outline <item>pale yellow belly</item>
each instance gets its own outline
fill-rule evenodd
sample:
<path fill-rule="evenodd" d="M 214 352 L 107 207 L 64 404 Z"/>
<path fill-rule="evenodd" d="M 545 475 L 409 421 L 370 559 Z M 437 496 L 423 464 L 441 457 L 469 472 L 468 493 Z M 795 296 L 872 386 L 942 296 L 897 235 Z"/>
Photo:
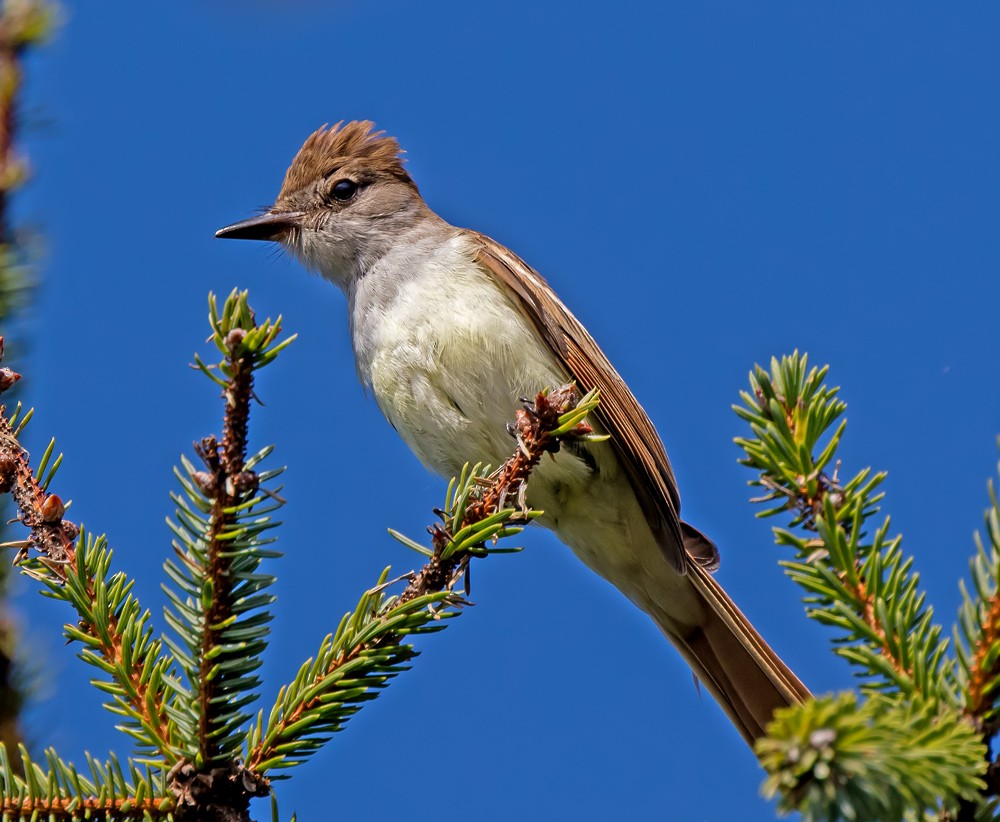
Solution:
<path fill-rule="evenodd" d="M 512 454 L 515 442 L 506 431 L 506 423 L 513 419 L 521 396 L 531 397 L 541 389 L 564 384 L 568 379 L 529 323 L 491 280 L 474 268 L 466 272 L 453 269 L 436 276 L 421 277 L 402 287 L 397 303 L 383 318 L 369 380 L 381 410 L 424 465 L 445 478 L 458 474 L 466 463 L 484 462 L 496 466 Z M 661 621 L 662 609 L 699 611 L 686 580 L 673 571 L 652 536 L 610 443 L 592 446 L 597 471 L 567 451 L 545 458 L 528 483 L 529 504 L 546 512 L 540 523 L 553 531 L 586 565 L 620 589 L 631 601 Z"/>

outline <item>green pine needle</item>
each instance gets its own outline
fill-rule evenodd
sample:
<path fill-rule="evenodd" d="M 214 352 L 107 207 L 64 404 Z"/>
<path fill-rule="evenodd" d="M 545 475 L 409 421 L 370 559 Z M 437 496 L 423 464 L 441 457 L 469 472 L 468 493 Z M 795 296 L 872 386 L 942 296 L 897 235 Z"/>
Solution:
<path fill-rule="evenodd" d="M 774 528 L 776 543 L 794 548 L 795 560 L 782 563 L 790 577 L 805 589 L 809 616 L 835 629 L 834 651 L 857 667 L 867 690 L 900 692 L 959 704 L 952 661 L 946 654 L 948 644 L 920 588 L 911 558 L 903 556 L 900 537 L 890 537 L 888 517 L 872 533 L 870 520 L 878 514 L 883 494 L 878 490 L 886 474 L 864 469 L 845 483 L 839 477 L 839 464 L 828 474 L 846 427 L 846 404 L 837 397 L 839 390 L 824 383 L 828 368 L 809 368 L 806 356 L 796 353 L 771 362 L 770 371 L 757 366 L 750 376 L 750 391 L 740 392 L 744 403 L 733 410 L 750 425 L 753 436 L 735 439 L 746 455 L 740 462 L 758 472 L 751 484 L 765 489 L 765 495 L 755 500 L 766 507 L 758 516 L 787 515 L 789 528 Z"/>
<path fill-rule="evenodd" d="M 766 737 L 757 742 L 756 751 L 768 775 L 762 791 L 767 798 L 778 796 L 780 812 L 798 811 L 807 822 L 834 820 L 901 822 L 917 813 L 956 809 L 960 799 L 978 804 L 987 764 L 986 749 L 971 725 L 953 710 L 940 711 L 920 700 L 904 703 L 875 698 L 860 702 L 852 692 L 820 698 L 777 711 Z"/>

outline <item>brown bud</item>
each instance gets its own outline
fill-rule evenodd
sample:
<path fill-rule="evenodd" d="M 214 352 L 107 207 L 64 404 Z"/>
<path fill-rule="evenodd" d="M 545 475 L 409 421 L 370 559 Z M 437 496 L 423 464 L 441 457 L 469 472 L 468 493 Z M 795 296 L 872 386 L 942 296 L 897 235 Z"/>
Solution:
<path fill-rule="evenodd" d="M 243 497 L 255 493 L 259 486 L 259 477 L 254 471 L 244 471 L 236 475 L 234 485 L 237 496 Z"/>
<path fill-rule="evenodd" d="M 0 370 L 0 392 L 6 391 L 22 378 L 19 373 L 15 372 L 8 368 L 2 367 Z"/>
<path fill-rule="evenodd" d="M 241 328 L 233 328 L 228 334 L 226 338 L 226 345 L 230 352 L 233 353 L 239 348 L 246 336 L 246 331 Z"/>
<path fill-rule="evenodd" d="M 0 453 L 0 493 L 5 493 L 11 490 L 14 484 L 16 475 L 17 462 L 13 455 L 8 451 L 4 451 Z"/>
<path fill-rule="evenodd" d="M 255 491 L 259 484 L 259 480 L 255 472 L 245 471 L 238 474 L 234 477 L 227 477 L 225 485 L 227 495 L 236 498 L 242 498 L 246 495 Z"/>
<path fill-rule="evenodd" d="M 60 521 L 66 509 L 60 497 L 55 494 L 51 494 L 46 497 L 41 506 L 40 513 L 44 522 L 51 523 L 55 523 Z"/>
<path fill-rule="evenodd" d="M 63 533 L 68 540 L 73 541 L 79 536 L 80 528 L 74 523 L 68 520 L 63 520 L 61 524 Z"/>
<path fill-rule="evenodd" d="M 198 488 L 206 497 L 215 499 L 214 477 L 206 471 L 196 471 L 191 476 L 192 480 Z"/>

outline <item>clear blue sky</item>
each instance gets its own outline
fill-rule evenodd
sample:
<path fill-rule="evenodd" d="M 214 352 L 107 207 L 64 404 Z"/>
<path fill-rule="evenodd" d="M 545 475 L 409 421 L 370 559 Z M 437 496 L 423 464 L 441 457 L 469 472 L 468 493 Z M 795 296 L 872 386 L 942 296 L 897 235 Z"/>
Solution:
<path fill-rule="evenodd" d="M 274 641 L 263 672 L 269 698 L 387 563 L 402 573 L 418 559 L 385 535 L 388 525 L 419 537 L 444 489 L 409 454 L 356 384 L 341 294 L 264 246 L 213 240 L 213 230 L 272 201 L 290 158 L 308 133 L 325 122 L 368 117 L 400 138 L 425 197 L 448 220 L 492 234 L 540 269 L 604 347 L 659 427 L 679 477 L 686 517 L 715 537 L 724 557 L 719 577 L 764 633 L 817 693 L 850 686 L 850 672 L 828 652 L 828 634 L 805 619 L 797 591 L 780 573 L 767 522 L 755 521 L 733 437 L 744 431 L 730 409 L 753 363 L 797 348 L 826 363 L 850 405 L 844 469 L 888 468 L 888 507 L 940 616 L 950 626 L 995 462 L 1000 413 L 996 325 L 998 305 L 999 6 L 983 4 L 816 2 L 576 3 L 510 2 L 494 15 L 468 2 L 214 2 L 73 3 L 58 39 L 30 63 L 27 142 L 37 177 L 17 204 L 18 216 L 45 232 L 47 250 L 24 386 L 38 412 L 28 444 L 38 454 L 52 433 L 67 456 L 57 489 L 74 500 L 73 517 L 108 535 L 146 605 L 160 612 L 160 565 L 169 547 L 171 468 L 194 439 L 218 428 L 219 404 L 212 386 L 185 366 L 205 336 L 205 294 L 244 286 L 261 314 L 282 314 L 301 338 L 260 383 L 253 440 L 278 443 L 277 461 L 289 466 Z M 426 639 L 413 671 L 400 679 L 280 791 L 283 816 L 430 820 L 452 813 L 473 819 L 771 819 L 753 756 L 651 623 L 539 529 L 525 537 L 527 552 L 477 565 L 473 607 L 443 634 Z M 17 602 L 48 699 L 31 713 L 31 734 L 74 760 L 121 745 L 83 666 L 63 649 L 57 631 L 67 612 L 25 591 Z"/>

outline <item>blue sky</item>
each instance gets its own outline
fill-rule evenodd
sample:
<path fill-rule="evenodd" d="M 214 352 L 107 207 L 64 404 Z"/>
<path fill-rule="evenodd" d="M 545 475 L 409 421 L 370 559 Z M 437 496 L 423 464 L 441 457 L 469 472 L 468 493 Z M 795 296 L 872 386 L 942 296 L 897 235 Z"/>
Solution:
<path fill-rule="evenodd" d="M 260 314 L 283 314 L 300 339 L 260 382 L 253 441 L 278 444 L 276 461 L 289 467 L 273 646 L 265 664 L 266 702 L 388 563 L 401 573 L 418 559 L 385 535 L 389 526 L 419 537 L 444 489 L 412 458 L 356 384 L 341 294 L 264 246 L 214 241 L 212 231 L 270 202 L 300 141 L 323 122 L 367 117 L 400 138 L 424 196 L 447 220 L 491 234 L 538 267 L 600 342 L 659 427 L 678 474 L 686 517 L 716 538 L 723 555 L 719 577 L 765 635 L 816 693 L 850 686 L 850 672 L 828 652 L 828 634 L 806 620 L 796 590 L 780 573 L 767 522 L 755 521 L 733 437 L 744 432 L 730 409 L 753 363 L 798 348 L 830 368 L 849 405 L 844 467 L 889 469 L 887 505 L 941 618 L 950 626 L 995 462 L 1000 405 L 996 340 L 1000 117 L 996 103 L 998 7 L 921 3 L 720 2 L 619 4 L 510 2 L 494 14 L 466 2 L 178 2 L 72 5 L 57 40 L 31 61 L 26 141 L 37 177 L 17 202 L 18 218 L 44 232 L 46 251 L 23 387 L 38 411 L 27 445 L 39 454 L 52 433 L 67 455 L 57 490 L 74 501 L 73 517 L 108 535 L 145 604 L 158 613 L 172 467 L 194 439 L 218 428 L 219 404 L 211 385 L 185 366 L 206 335 L 205 292 L 247 287 Z M 526 552 L 477 565 L 472 608 L 443 634 L 427 638 L 416 665 L 279 791 L 282 813 L 309 820 L 343 817 L 434 819 L 453 812 L 474 819 L 771 819 L 775 811 L 757 794 L 762 775 L 746 746 L 648 620 L 538 529 L 525 537 Z M 65 652 L 57 632 L 67 613 L 23 587 L 17 607 L 47 699 L 31 712 L 31 735 L 74 759 L 121 745 L 82 664 Z"/>

